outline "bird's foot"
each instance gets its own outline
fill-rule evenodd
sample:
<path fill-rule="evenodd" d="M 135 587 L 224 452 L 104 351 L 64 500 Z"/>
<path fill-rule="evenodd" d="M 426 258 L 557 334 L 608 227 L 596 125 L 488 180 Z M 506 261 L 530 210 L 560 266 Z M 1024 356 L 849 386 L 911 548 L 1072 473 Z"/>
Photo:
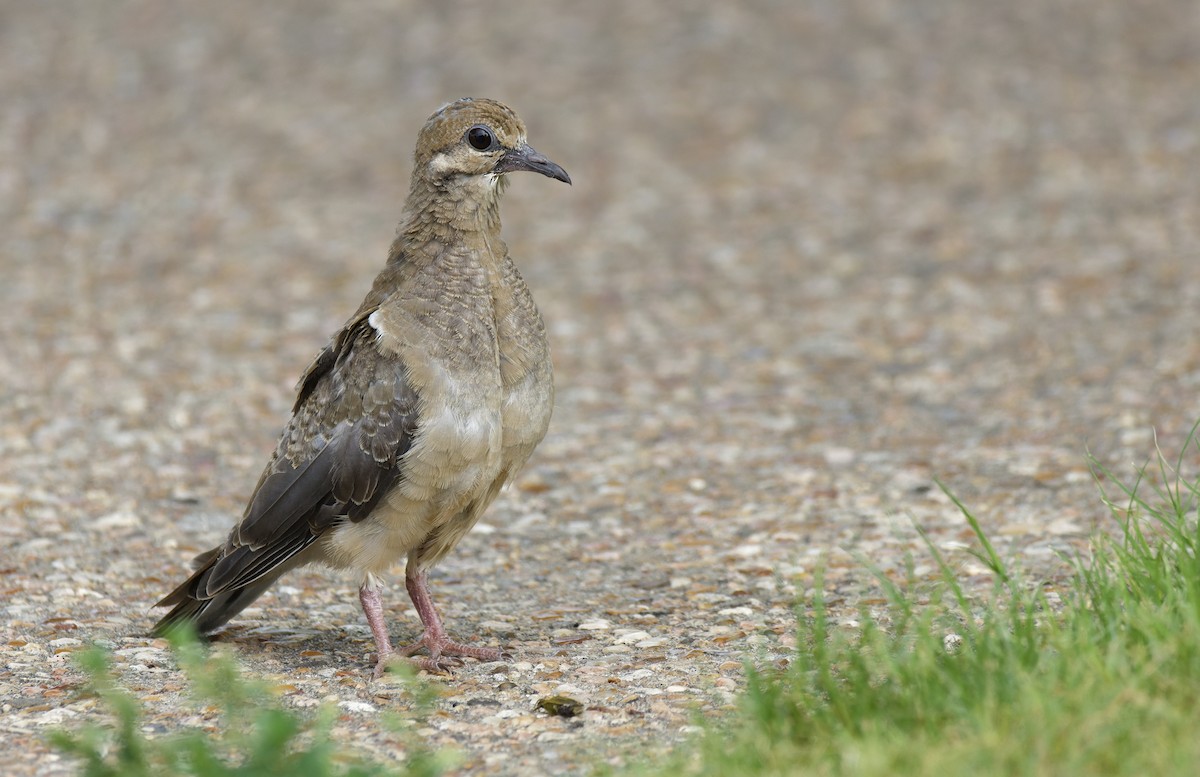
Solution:
<path fill-rule="evenodd" d="M 377 660 L 373 674 L 373 680 L 378 680 L 385 675 L 390 667 L 400 664 L 409 666 L 416 670 L 423 670 L 432 674 L 446 675 L 450 674 L 452 669 L 463 665 L 463 660 L 450 656 L 441 656 L 435 659 L 430 657 L 408 657 L 401 654 L 393 653 Z"/>
<path fill-rule="evenodd" d="M 451 640 L 443 634 L 434 634 L 427 630 L 417 641 L 403 648 L 399 652 L 402 656 L 411 657 L 423 648 L 429 652 L 429 657 L 409 658 L 417 665 L 430 671 L 444 672 L 453 667 L 461 666 L 463 662 L 460 657 L 472 658 L 485 662 L 489 661 L 510 660 L 512 656 L 500 649 L 462 644 Z"/>
<path fill-rule="evenodd" d="M 386 672 L 388 667 L 396 663 L 403 662 L 419 670 L 423 670 L 432 674 L 447 675 L 453 670 L 464 665 L 463 657 L 470 658 L 485 662 L 490 661 L 511 660 L 511 654 L 499 649 L 467 645 L 444 638 L 436 641 L 426 633 L 417 641 L 397 651 L 378 656 L 372 679 L 379 680 Z M 422 649 L 428 649 L 429 656 L 413 656 Z"/>
<path fill-rule="evenodd" d="M 425 629 L 417 641 L 397 651 L 393 651 L 382 618 L 382 610 L 377 590 L 365 585 L 360 591 L 360 597 L 374 636 L 379 656 L 374 675 L 377 680 L 386 670 L 388 663 L 399 656 L 406 657 L 411 666 L 436 674 L 448 674 L 450 670 L 463 665 L 462 657 L 484 661 L 511 660 L 511 655 L 499 649 L 468 645 L 453 641 L 449 638 L 430 596 L 426 574 L 422 572 L 406 575 L 406 587 Z M 423 648 L 429 653 L 427 657 L 412 657 Z"/>

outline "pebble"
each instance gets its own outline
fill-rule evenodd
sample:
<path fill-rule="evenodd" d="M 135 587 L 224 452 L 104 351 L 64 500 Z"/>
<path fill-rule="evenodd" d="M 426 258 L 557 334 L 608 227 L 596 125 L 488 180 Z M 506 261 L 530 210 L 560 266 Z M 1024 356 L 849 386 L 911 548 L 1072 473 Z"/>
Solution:
<path fill-rule="evenodd" d="M 358 701 L 342 701 L 337 705 L 342 709 L 357 713 L 372 713 L 376 711 L 376 707 L 370 703 Z"/>
<path fill-rule="evenodd" d="M 566 683 L 557 686 L 554 691 L 554 695 L 572 696 L 577 697 L 586 696 L 587 692 L 579 686 Z"/>
<path fill-rule="evenodd" d="M 857 456 L 853 449 L 842 447 L 832 447 L 825 450 L 824 455 L 826 462 L 832 466 L 844 466 L 853 462 Z"/>
<path fill-rule="evenodd" d="M 605 619 L 592 619 L 594 620 L 585 621 L 579 624 L 578 628 L 582 630 L 606 630 L 612 628 L 612 623 Z"/>
<path fill-rule="evenodd" d="M 97 531 L 101 531 L 122 528 L 127 528 L 139 526 L 142 522 L 138 515 L 131 511 L 117 511 L 98 518 L 91 524 L 91 528 Z"/>

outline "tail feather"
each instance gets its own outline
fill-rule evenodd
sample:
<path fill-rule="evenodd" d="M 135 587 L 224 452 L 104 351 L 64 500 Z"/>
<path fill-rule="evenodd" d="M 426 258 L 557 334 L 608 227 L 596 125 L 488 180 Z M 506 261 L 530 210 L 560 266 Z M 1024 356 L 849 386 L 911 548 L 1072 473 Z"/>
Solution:
<path fill-rule="evenodd" d="M 190 578 L 153 606 L 173 606 L 172 610 L 159 620 L 153 628 L 153 634 L 161 636 L 178 624 L 191 623 L 199 635 L 208 634 L 218 629 L 253 602 L 272 585 L 285 570 L 281 568 L 272 571 L 241 587 L 233 587 L 210 595 L 205 592 L 206 582 L 220 557 L 220 547 L 196 557 L 197 568 Z"/>

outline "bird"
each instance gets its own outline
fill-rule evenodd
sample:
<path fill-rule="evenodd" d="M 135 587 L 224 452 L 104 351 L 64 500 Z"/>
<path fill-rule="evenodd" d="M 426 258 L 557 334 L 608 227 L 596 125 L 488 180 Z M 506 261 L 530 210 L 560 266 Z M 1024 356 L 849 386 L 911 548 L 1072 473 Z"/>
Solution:
<path fill-rule="evenodd" d="M 154 606 L 172 608 L 153 628 L 160 635 L 186 623 L 203 636 L 218 630 L 290 570 L 313 562 L 362 573 L 358 596 L 376 647 L 375 679 L 402 655 L 421 669 L 444 674 L 467 658 L 490 662 L 510 657 L 504 650 L 452 641 L 433 602 L 427 574 L 467 533 L 541 442 L 548 428 L 554 400 L 552 365 L 544 321 L 500 234 L 499 201 L 512 173 L 527 170 L 571 185 L 567 171 L 529 146 L 524 123 L 510 107 L 489 98 L 462 98 L 440 107 L 425 123 L 417 137 L 409 192 L 388 257 L 359 308 L 316 356 L 299 381 L 291 415 L 242 515 L 223 543 L 195 558 L 192 575 Z M 393 649 L 383 611 L 383 576 L 405 557 L 405 586 L 423 626 L 421 637 L 402 650 Z"/>

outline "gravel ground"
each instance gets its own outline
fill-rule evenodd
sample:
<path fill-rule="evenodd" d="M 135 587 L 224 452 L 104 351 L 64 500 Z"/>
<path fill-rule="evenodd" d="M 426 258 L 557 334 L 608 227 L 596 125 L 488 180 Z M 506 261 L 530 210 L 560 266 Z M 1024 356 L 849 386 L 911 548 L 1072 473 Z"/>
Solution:
<path fill-rule="evenodd" d="M 521 477 L 432 578 L 453 632 L 512 647 L 513 663 L 468 665 L 451 677 L 422 735 L 464 755 L 464 774 L 564 773 L 683 737 L 693 710 L 723 708 L 741 683 L 742 660 L 778 661 L 795 641 L 792 604 L 827 557 L 827 587 L 846 628 L 875 594 L 856 554 L 894 571 L 920 550 L 913 519 L 947 549 L 970 537 L 932 478 L 942 478 L 978 513 L 1002 551 L 1041 575 L 1062 574 L 1055 552 L 1078 547 L 1105 513 L 1085 463 L 1088 450 L 1122 473 L 1161 447 L 1174 452 L 1200 412 L 1200 174 L 1200 6 L 1185 0 L 748 1 L 704 10 L 633 2 L 581 5 L 344 3 L 55 2 L 0 4 L 0 220 L 4 232 L 0 294 L 0 756 L 12 776 L 71 773 L 42 740 L 47 729 L 99 717 L 93 701 L 78 698 L 70 653 L 97 639 L 116 648 L 123 681 L 147 702 L 154 731 L 197 720 L 162 642 L 147 638 L 152 603 L 183 576 L 189 557 L 218 541 L 241 510 L 290 407 L 293 381 L 363 295 L 384 257 L 406 188 L 412 143 L 425 117 L 446 100 L 471 94 L 505 99 L 525 117 L 533 144 L 572 173 L 572 190 L 531 176 L 515 180 L 505 203 L 506 235 L 550 326 L 559 390 L 552 431 Z M 382 758 L 400 757 L 381 713 L 410 705 L 397 686 L 369 683 L 371 642 L 349 577 L 314 569 L 293 575 L 235 622 L 221 641 L 253 673 L 279 682 L 295 706 L 339 705 L 338 739 Z M 534 712 L 536 699 L 559 690 L 589 705 L 570 721 Z M 390 592 L 395 639 L 416 636 L 398 567 Z M 987 586 L 984 570 L 952 550 L 969 584 Z"/>

